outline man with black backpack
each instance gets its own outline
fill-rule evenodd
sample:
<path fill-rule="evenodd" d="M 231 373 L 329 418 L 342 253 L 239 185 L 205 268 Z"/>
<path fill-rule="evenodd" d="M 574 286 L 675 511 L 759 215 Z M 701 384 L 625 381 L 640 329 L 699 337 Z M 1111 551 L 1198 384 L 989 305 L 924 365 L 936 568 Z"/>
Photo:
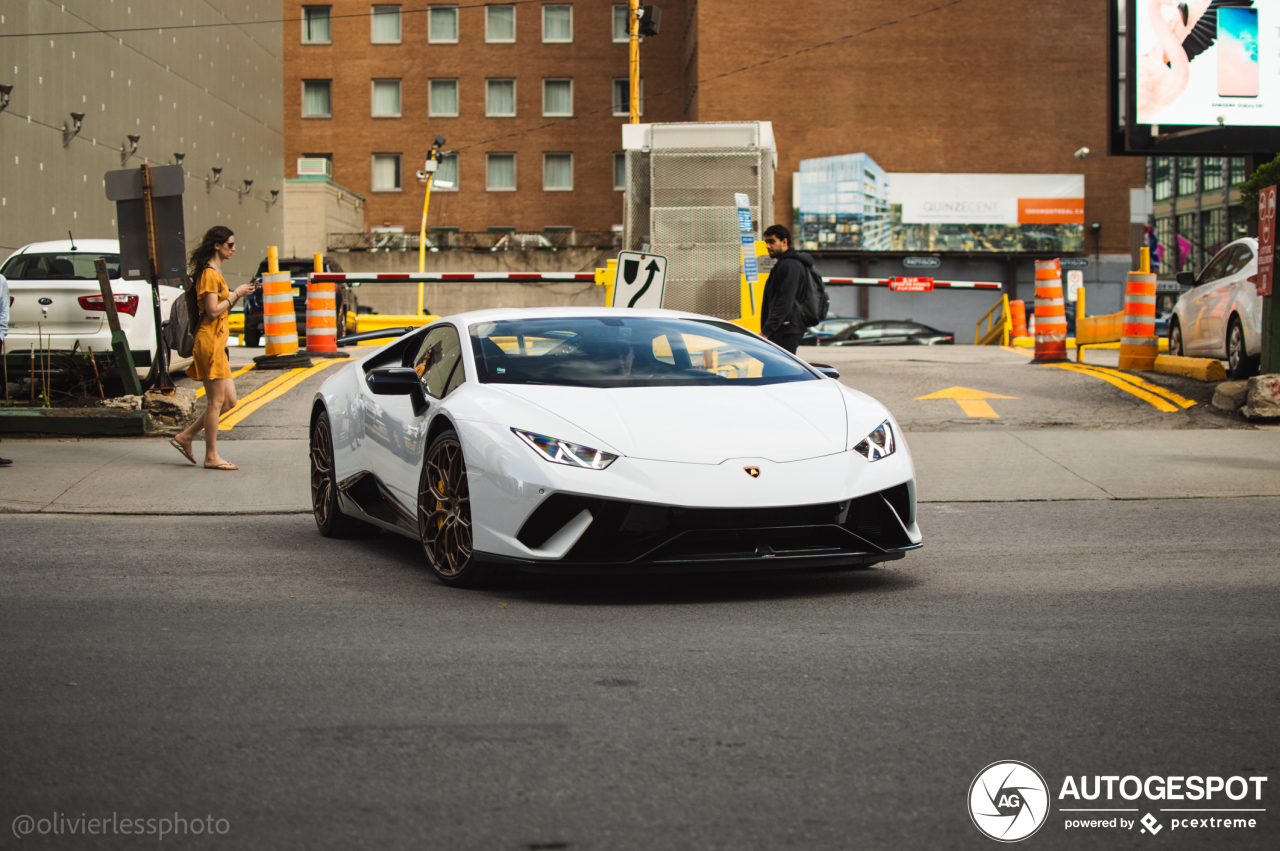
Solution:
<path fill-rule="evenodd" d="M 807 328 L 825 318 L 828 302 L 824 287 L 813 268 L 813 259 L 806 253 L 796 251 L 791 245 L 791 233 L 784 226 L 775 224 L 765 230 L 764 237 L 769 256 L 776 261 L 764 287 L 761 317 L 761 335 L 794 355 Z"/>

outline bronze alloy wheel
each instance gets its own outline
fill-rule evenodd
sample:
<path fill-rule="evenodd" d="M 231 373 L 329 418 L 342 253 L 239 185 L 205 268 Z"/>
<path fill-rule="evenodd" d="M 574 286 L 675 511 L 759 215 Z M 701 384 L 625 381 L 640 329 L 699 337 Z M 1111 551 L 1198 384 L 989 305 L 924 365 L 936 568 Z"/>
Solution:
<path fill-rule="evenodd" d="M 333 512 L 337 509 L 334 489 L 332 437 L 327 417 L 321 415 L 317 419 L 313 429 L 310 454 L 311 490 L 314 517 L 318 526 L 323 533 L 332 526 Z"/>
<path fill-rule="evenodd" d="M 472 584 L 466 579 L 474 572 L 471 568 L 473 542 L 468 482 L 462 447 L 456 432 L 446 431 L 433 441 L 428 451 L 420 482 L 418 506 L 419 530 L 424 552 L 433 570 L 447 584 Z"/>
<path fill-rule="evenodd" d="M 313 512 L 320 534 L 333 538 L 354 538 L 369 537 L 379 534 L 380 529 L 375 525 L 343 513 L 339 506 L 334 465 L 334 453 L 331 427 L 327 416 L 322 412 L 316 419 L 312 429 L 310 455 L 311 489 Z"/>

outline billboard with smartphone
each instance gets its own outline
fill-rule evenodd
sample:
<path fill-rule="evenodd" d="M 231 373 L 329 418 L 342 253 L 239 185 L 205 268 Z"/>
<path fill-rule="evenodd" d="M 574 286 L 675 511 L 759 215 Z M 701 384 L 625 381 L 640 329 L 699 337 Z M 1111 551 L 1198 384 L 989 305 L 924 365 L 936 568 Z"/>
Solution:
<path fill-rule="evenodd" d="M 1280 3 L 1270 0 L 1112 0 L 1111 18 L 1112 100 L 1110 109 L 1115 130 L 1109 147 L 1112 154 L 1188 153 L 1192 154 L 1251 153 L 1276 149 L 1280 125 Z M 1117 25 L 1127 19 L 1127 28 Z"/>

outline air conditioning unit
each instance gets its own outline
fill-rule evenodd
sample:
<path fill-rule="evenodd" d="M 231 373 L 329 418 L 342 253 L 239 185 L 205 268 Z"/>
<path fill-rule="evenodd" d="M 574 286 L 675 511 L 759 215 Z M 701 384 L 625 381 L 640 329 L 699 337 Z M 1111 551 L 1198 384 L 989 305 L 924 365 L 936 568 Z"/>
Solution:
<path fill-rule="evenodd" d="M 306 175 L 318 175 L 332 179 L 332 164 L 330 159 L 324 158 L 297 158 L 297 173 L 299 177 Z"/>

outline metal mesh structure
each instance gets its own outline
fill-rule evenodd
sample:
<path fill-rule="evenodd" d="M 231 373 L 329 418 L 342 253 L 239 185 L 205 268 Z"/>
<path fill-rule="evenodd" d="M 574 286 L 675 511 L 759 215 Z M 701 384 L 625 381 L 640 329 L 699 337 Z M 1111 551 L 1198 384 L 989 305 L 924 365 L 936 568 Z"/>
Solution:
<path fill-rule="evenodd" d="M 627 151 L 627 209 L 624 244 L 627 249 L 661 254 L 668 258 L 663 307 L 735 319 L 739 314 L 740 244 L 734 193 L 745 193 L 749 197 L 756 239 L 773 219 L 773 148 L 757 146 L 754 125 L 726 124 L 653 125 L 653 148 Z"/>

